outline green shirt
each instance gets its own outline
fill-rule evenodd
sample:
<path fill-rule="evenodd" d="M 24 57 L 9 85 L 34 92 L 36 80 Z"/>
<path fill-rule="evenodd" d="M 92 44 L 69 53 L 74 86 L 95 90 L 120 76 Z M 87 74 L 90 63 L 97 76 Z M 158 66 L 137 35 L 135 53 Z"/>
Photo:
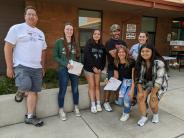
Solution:
<path fill-rule="evenodd" d="M 54 53 L 53 55 L 55 60 L 58 62 L 59 66 L 60 67 L 62 68 L 67 66 L 69 62 L 69 60 L 74 60 L 74 61 L 78 60 L 76 58 L 76 50 L 73 45 L 72 47 L 70 43 L 67 44 L 67 45 L 69 53 L 69 57 L 67 59 L 66 51 L 64 45 L 64 40 L 62 39 L 58 39 L 55 43 Z"/>

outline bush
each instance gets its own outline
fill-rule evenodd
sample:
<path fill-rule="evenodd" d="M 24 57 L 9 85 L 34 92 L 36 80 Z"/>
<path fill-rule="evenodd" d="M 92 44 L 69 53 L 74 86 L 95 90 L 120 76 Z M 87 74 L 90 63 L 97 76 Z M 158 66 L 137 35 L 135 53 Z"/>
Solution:
<path fill-rule="evenodd" d="M 9 94 L 15 93 L 17 89 L 15 85 L 14 80 L 10 79 L 8 79 L 8 78 L 4 76 L 0 76 L 0 95 Z"/>
<path fill-rule="evenodd" d="M 58 74 L 56 70 L 54 69 L 47 69 L 45 73 L 45 75 L 43 79 L 43 87 L 46 89 L 50 88 L 54 88 L 58 87 Z"/>

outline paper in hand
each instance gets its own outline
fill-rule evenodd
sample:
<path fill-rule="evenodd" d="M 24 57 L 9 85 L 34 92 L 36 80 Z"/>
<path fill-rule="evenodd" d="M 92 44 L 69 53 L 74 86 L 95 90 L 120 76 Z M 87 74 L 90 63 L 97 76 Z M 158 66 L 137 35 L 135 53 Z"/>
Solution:
<path fill-rule="evenodd" d="M 111 77 L 107 84 L 104 88 L 104 90 L 116 91 L 119 87 L 121 85 L 121 81 L 113 77 Z"/>
<path fill-rule="evenodd" d="M 71 74 L 74 74 L 78 76 L 80 76 L 83 66 L 83 64 L 79 62 L 73 61 L 72 62 L 73 68 L 72 68 L 67 71 Z"/>

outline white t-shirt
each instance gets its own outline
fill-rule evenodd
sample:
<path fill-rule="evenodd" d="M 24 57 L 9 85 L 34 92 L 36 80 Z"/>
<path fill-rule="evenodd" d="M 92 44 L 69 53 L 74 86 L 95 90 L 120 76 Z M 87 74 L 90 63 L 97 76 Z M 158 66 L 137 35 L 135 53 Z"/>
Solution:
<path fill-rule="evenodd" d="M 46 49 L 47 45 L 45 39 L 44 33 L 42 31 L 35 27 L 32 27 L 25 23 L 20 23 L 22 24 L 18 24 L 11 27 L 5 39 L 5 41 L 10 43 L 14 45 L 15 46 L 13 49 L 13 65 L 14 67 L 19 65 L 19 64 L 27 67 L 36 68 L 42 68 L 41 62 L 42 50 Z"/>

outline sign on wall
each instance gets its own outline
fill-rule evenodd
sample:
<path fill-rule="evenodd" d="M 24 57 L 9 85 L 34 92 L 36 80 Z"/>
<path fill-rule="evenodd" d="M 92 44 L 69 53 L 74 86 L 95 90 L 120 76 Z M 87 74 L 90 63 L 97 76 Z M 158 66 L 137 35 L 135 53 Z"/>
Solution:
<path fill-rule="evenodd" d="M 136 33 L 126 33 L 126 39 L 136 39 Z"/>
<path fill-rule="evenodd" d="M 136 39 L 136 24 L 127 24 L 126 33 L 126 39 Z"/>

